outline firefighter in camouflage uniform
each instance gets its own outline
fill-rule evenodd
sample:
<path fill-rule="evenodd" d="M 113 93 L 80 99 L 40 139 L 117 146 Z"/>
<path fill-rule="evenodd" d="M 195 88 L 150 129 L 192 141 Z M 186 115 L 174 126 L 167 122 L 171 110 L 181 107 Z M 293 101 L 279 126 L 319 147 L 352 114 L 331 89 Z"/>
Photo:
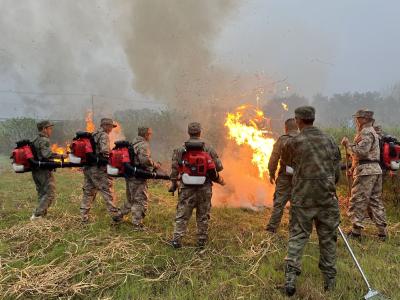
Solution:
<path fill-rule="evenodd" d="M 143 230 L 143 220 L 146 215 L 148 207 L 148 198 L 149 200 L 147 179 L 132 177 L 126 177 L 126 200 L 122 209 L 122 213 L 125 215 L 132 213 L 132 222 L 135 230 Z M 151 157 L 151 153 L 149 141 L 151 140 L 152 134 L 152 129 L 147 127 L 138 127 L 138 135 L 132 144 L 134 151 L 134 165 L 146 171 L 153 172 L 160 168 L 160 164 L 153 161 Z"/>
<path fill-rule="evenodd" d="M 304 248 L 309 239 L 314 224 L 318 235 L 320 252 L 319 267 L 323 274 L 325 290 L 331 290 L 335 288 L 336 268 L 337 230 L 340 219 L 340 214 L 336 192 L 336 187 L 340 174 L 340 152 L 334 140 L 312 124 L 315 118 L 315 109 L 309 105 L 295 109 L 295 117 L 300 133 L 288 141 L 283 150 L 289 158 L 289 163 L 294 169 L 290 214 L 290 225 L 288 248 L 285 271 L 285 293 L 290 296 L 295 293 L 297 276 L 301 273 L 301 259 Z"/>
<path fill-rule="evenodd" d="M 53 202 L 55 198 L 55 185 L 54 170 L 38 168 L 32 168 L 32 175 L 38 195 L 38 205 L 31 217 L 31 220 L 33 220 L 46 216 L 48 208 Z M 43 121 L 36 124 L 39 132 L 38 135 L 33 142 L 33 147 L 39 161 L 51 161 L 56 158 L 61 159 L 63 158 L 63 156 L 52 152 L 49 139 L 52 134 L 53 124 L 48 121 Z"/>
<path fill-rule="evenodd" d="M 266 229 L 269 232 L 275 233 L 280 224 L 284 209 L 291 197 L 292 185 L 292 172 L 289 171 L 291 167 L 288 164 L 282 154 L 283 148 L 287 141 L 298 134 L 298 129 L 294 118 L 285 121 L 285 134 L 279 137 L 273 147 L 272 153 L 268 165 L 269 175 L 271 184 L 276 184 L 273 201 L 273 208 L 271 216 Z M 279 168 L 278 177 L 276 180 L 276 171 L 279 163 Z"/>
<path fill-rule="evenodd" d="M 100 192 L 105 202 L 108 211 L 114 222 L 120 222 L 122 219 L 122 215 L 119 209 L 116 205 L 116 199 L 113 184 L 113 179 L 106 173 L 106 164 L 107 166 L 110 150 L 110 142 L 109 135 L 116 126 L 113 122 L 113 120 L 108 118 L 103 118 L 101 121 L 100 128 L 93 133 L 93 137 L 95 145 L 95 152 L 97 159 L 97 164 L 85 166 L 83 169 L 84 176 L 83 195 L 80 210 L 81 212 L 82 222 L 87 223 L 89 220 L 89 212 L 96 197 L 97 192 Z"/>
<path fill-rule="evenodd" d="M 178 201 L 175 222 L 175 228 L 173 238 L 171 243 L 174 248 L 180 248 L 182 238 L 186 232 L 189 220 L 194 209 L 196 209 L 197 235 L 197 245 L 201 248 L 205 246 L 208 238 L 208 224 L 210 217 L 212 190 L 212 180 L 207 177 L 204 183 L 199 185 L 192 185 L 184 184 L 180 172 L 180 166 L 182 157 L 186 150 L 185 145 L 174 151 L 172 159 L 171 176 L 172 185 L 169 191 L 173 192 L 178 188 Z M 200 123 L 194 122 L 188 125 L 188 133 L 190 137 L 185 144 L 202 144 L 202 150 L 208 153 L 215 164 L 215 168 L 216 176 L 213 180 L 222 185 L 226 184 L 218 173 L 223 169 L 222 163 L 216 152 L 211 146 L 206 144 L 201 138 L 201 127 Z"/>

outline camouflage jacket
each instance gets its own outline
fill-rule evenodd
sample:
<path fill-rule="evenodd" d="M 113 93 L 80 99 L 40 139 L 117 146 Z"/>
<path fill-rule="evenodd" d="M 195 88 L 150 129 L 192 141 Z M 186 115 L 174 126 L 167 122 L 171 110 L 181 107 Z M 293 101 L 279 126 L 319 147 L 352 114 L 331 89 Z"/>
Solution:
<path fill-rule="evenodd" d="M 268 168 L 270 176 L 274 177 L 279 163 L 280 165 L 279 171 L 279 175 L 285 172 L 285 166 L 289 164 L 286 162 L 287 158 L 282 155 L 282 151 L 283 147 L 289 139 L 297 135 L 299 133 L 296 131 L 291 131 L 279 137 L 277 141 L 275 142 L 268 165 Z"/>
<path fill-rule="evenodd" d="M 315 127 L 309 127 L 303 129 L 298 135 L 288 140 L 284 147 L 284 151 L 288 157 L 289 165 L 294 168 L 292 196 L 291 205 L 302 207 L 314 207 L 329 206 L 336 202 L 336 183 L 339 179 L 340 173 L 340 152 L 338 147 L 334 140 L 319 129 Z"/>
<path fill-rule="evenodd" d="M 134 160 L 134 164 L 148 171 L 153 171 L 155 168 L 155 164 L 151 157 L 151 155 L 150 144 L 143 137 L 139 136 L 137 137 L 136 137 L 132 144 L 133 144 L 135 156 Z"/>
<path fill-rule="evenodd" d="M 380 157 L 379 138 L 371 124 L 366 124 L 368 125 L 363 127 L 356 135 L 354 139 L 354 143 L 348 146 L 348 150 L 352 157 L 353 176 L 357 176 L 372 175 L 383 174 L 379 163 L 380 161 Z"/>
<path fill-rule="evenodd" d="M 93 133 L 93 137 L 95 144 L 95 149 L 96 155 L 100 155 L 104 157 L 104 158 L 108 158 L 109 157 L 110 149 L 110 142 L 109 135 L 105 132 L 103 128 L 99 129 Z"/>
<path fill-rule="evenodd" d="M 183 144 L 183 146 L 173 151 L 171 168 L 171 172 L 170 176 L 172 181 L 176 181 L 180 179 L 179 175 L 179 165 L 182 160 L 182 156 L 185 151 L 185 147 Z M 223 166 L 221 161 L 217 153 L 214 149 L 214 148 L 209 145 L 205 143 L 204 150 L 208 153 L 209 153 L 212 159 L 213 159 L 216 166 L 216 171 L 219 172 L 223 170 Z M 193 137 L 189 139 L 185 142 L 204 142 L 202 139 Z"/>
<path fill-rule="evenodd" d="M 37 157 L 38 160 L 42 161 L 42 160 L 46 161 L 51 160 L 56 157 L 57 157 L 57 154 L 56 154 L 51 151 L 50 142 L 49 138 L 45 135 L 41 133 L 39 133 L 39 134 L 35 139 L 33 142 L 33 145 L 35 149 Z"/>

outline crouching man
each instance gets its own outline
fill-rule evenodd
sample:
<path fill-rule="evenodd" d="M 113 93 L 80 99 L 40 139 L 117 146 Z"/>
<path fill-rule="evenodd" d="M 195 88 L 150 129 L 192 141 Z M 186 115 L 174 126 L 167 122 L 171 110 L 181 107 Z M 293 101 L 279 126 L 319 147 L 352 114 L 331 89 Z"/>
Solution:
<path fill-rule="evenodd" d="M 225 184 L 219 173 L 223 168 L 222 163 L 215 150 L 201 139 L 201 127 L 200 123 L 194 122 L 188 125 L 188 133 L 190 137 L 182 146 L 174 151 L 172 159 L 172 167 L 171 176 L 172 185 L 168 192 L 173 192 L 178 189 L 179 200 L 177 205 L 177 209 L 175 223 L 175 229 L 171 245 L 175 248 L 181 248 L 181 240 L 187 229 L 188 222 L 192 214 L 193 209 L 196 209 L 197 235 L 197 243 L 198 247 L 203 248 L 207 242 L 208 236 L 208 223 L 210 218 L 210 214 L 212 193 L 212 183 L 213 181 L 223 185 Z"/>

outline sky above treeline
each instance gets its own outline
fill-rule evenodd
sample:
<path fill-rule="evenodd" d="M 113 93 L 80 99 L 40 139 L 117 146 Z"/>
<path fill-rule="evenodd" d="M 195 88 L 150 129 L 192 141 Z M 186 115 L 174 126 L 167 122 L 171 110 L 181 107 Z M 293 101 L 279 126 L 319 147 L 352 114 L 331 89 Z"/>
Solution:
<path fill-rule="evenodd" d="M 210 29 L 198 37 L 206 39 L 210 49 L 212 64 L 224 66 L 236 74 L 263 74 L 273 80 L 284 80 L 292 91 L 310 98 L 318 92 L 327 95 L 346 92 L 382 91 L 400 81 L 400 23 L 399 18 L 400 2 L 395 0 L 375 1 L 368 0 L 306 1 L 221 0 L 204 2 L 204 13 L 210 12 L 210 16 L 200 19 L 207 26 L 207 19 L 211 22 Z M 36 108 L 60 104 L 66 110 L 69 102 L 89 107 L 94 93 L 102 106 L 112 101 L 114 109 L 154 107 L 165 101 L 144 93 L 132 83 L 139 76 L 120 37 L 122 34 L 128 41 L 130 32 L 124 32 L 121 19 L 130 17 L 123 12 L 130 4 L 122 0 L 90 0 L 80 3 L 74 1 L 28 0 L 24 1 L 0 0 L 0 101 L 2 105 L 1 118 L 24 115 L 41 117 L 49 112 Z M 179 1 L 171 0 L 171 9 L 176 9 Z M 191 26 L 189 17 L 182 26 Z M 157 5 L 158 0 L 147 0 L 152 5 Z M 17 94 L 13 92 L 32 92 L 38 94 Z M 221 22 L 215 22 L 214 18 L 221 18 Z M 228 7 L 224 14 L 224 4 Z"/>

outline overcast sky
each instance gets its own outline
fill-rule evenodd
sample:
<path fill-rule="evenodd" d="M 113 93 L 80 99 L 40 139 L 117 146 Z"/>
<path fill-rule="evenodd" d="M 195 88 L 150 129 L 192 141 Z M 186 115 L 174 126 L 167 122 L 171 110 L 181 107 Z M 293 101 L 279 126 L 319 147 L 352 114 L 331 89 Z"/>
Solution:
<path fill-rule="evenodd" d="M 263 73 L 275 80 L 285 79 L 292 90 L 308 97 L 320 92 L 329 95 L 337 92 L 382 90 L 400 81 L 400 23 L 399 19 L 400 1 L 341 0 L 331 1 L 310 0 L 284 1 L 241 0 L 220 25 L 220 31 L 214 42 L 214 56 L 216 64 L 227 65 L 238 73 Z M 113 10 L 113 0 L 90 1 L 78 4 L 74 1 L 56 0 L 0 0 L 0 90 L 11 90 L 49 92 L 58 91 L 89 94 L 111 94 L 117 98 L 134 98 L 141 101 L 148 99 L 136 93 L 130 84 L 134 75 L 115 36 L 113 25 L 119 14 Z M 1 110 L 0 117 L 30 114 L 28 101 L 37 101 L 38 105 L 46 105 L 45 97 L 37 96 L 22 100 L 21 96 L 4 93 L 0 93 Z M 52 41 L 51 36 L 64 36 L 63 28 L 69 28 L 64 42 L 74 47 L 68 50 L 56 39 Z M 69 21 L 62 19 L 65 11 L 77 18 Z M 53 80 L 44 84 L 43 73 L 50 74 Z M 52 77 L 52 66 L 64 74 Z M 89 104 L 89 98 L 83 95 L 79 101 Z M 65 98 L 52 97 L 53 101 L 66 102 Z M 87 20 L 75 28 L 73 24 L 82 20 Z M 138 102 L 132 108 L 143 107 Z M 62 55 L 51 55 L 62 50 Z M 45 73 L 41 68 L 46 64 Z M 34 114 L 41 116 L 37 109 Z M 63 64 L 61 57 L 67 58 Z M 74 12 L 73 5 L 78 7 Z M 67 59 L 72 59 L 72 65 Z"/>
<path fill-rule="evenodd" d="M 262 70 L 269 74 L 281 78 L 288 77 L 288 81 L 295 86 L 298 91 L 310 95 L 320 92 L 330 94 L 338 92 L 380 90 L 400 81 L 400 1 L 392 0 L 379 1 L 363 0 L 340 0 L 330 1 L 310 0 L 274 1 L 252 0 L 244 2 L 240 9 L 224 28 L 221 38 L 218 42 L 219 58 L 234 64 L 241 70 Z"/>

